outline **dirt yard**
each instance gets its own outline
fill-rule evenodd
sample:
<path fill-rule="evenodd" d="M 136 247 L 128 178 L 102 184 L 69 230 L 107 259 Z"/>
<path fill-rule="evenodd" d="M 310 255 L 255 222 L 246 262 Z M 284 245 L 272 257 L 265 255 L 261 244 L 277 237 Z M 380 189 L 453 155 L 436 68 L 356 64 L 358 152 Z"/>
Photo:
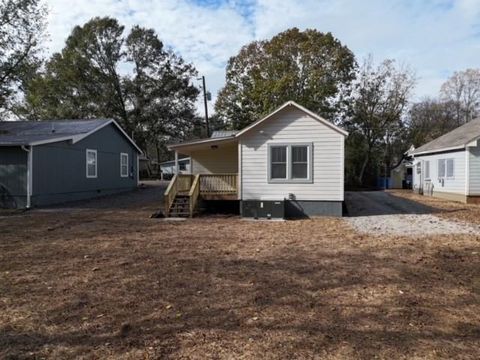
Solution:
<path fill-rule="evenodd" d="M 365 235 L 354 230 L 346 220 L 329 218 L 283 222 L 246 222 L 237 218 L 213 217 L 174 222 L 150 219 L 149 215 L 158 208 L 161 188 L 147 188 L 133 194 L 117 197 L 112 207 L 108 201 L 91 202 L 67 208 L 0 217 L 0 358 L 12 359 L 69 358 L 100 359 L 267 359 L 420 358 L 424 359 L 449 358 L 477 359 L 480 352 L 480 237 L 473 234 L 456 234 L 415 237 Z M 422 202 L 437 209 L 436 215 L 446 219 L 480 223 L 480 207 L 453 203 L 399 192 L 394 195 Z"/>

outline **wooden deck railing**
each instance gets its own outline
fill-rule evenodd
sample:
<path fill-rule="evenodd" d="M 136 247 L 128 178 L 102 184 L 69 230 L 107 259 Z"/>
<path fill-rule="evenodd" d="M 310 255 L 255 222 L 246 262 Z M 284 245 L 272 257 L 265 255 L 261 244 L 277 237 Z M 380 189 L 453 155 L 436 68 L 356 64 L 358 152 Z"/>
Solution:
<path fill-rule="evenodd" d="M 201 174 L 200 179 L 200 194 L 217 194 L 221 195 L 228 194 L 236 194 L 238 190 L 237 180 L 238 174 Z"/>
<path fill-rule="evenodd" d="M 190 217 L 193 217 L 194 210 L 195 210 L 200 193 L 200 176 L 201 175 L 197 174 L 194 179 L 189 193 L 190 203 L 189 201 L 190 211 Z"/>
<path fill-rule="evenodd" d="M 181 194 L 189 196 L 190 217 L 193 213 L 197 205 L 199 197 L 203 195 L 206 197 L 210 195 L 210 199 L 217 195 L 223 198 L 227 196 L 230 197 L 237 194 L 238 190 L 238 174 L 199 174 L 195 175 L 185 174 L 181 174 L 177 175 L 174 175 L 167 188 L 164 195 L 165 199 L 165 216 L 169 217 L 171 208 L 177 195 Z"/>

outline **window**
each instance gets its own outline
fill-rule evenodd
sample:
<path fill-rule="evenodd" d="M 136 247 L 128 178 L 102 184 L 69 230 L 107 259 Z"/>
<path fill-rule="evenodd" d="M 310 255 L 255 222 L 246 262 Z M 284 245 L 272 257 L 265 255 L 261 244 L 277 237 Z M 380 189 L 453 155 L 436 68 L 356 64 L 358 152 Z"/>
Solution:
<path fill-rule="evenodd" d="M 121 153 L 120 156 L 120 171 L 121 177 L 128 177 L 128 154 L 126 153 Z"/>
<path fill-rule="evenodd" d="M 430 179 L 430 161 L 425 161 L 424 165 L 425 167 L 425 179 Z"/>
<path fill-rule="evenodd" d="M 454 159 L 447 159 L 446 162 L 446 177 L 449 178 L 453 178 L 454 176 Z"/>
<path fill-rule="evenodd" d="M 311 158 L 312 144 L 287 144 L 275 145 L 271 144 L 269 147 L 269 165 L 268 180 L 271 182 L 311 182 Z"/>
<path fill-rule="evenodd" d="M 291 146 L 292 154 L 292 179 L 308 179 L 308 146 Z"/>
<path fill-rule="evenodd" d="M 448 159 L 439 159 L 438 162 L 438 177 L 439 179 L 446 178 L 453 179 L 454 177 L 454 161 L 453 157 Z"/>
<path fill-rule="evenodd" d="M 87 149 L 86 152 L 86 177 L 89 178 L 97 178 L 97 151 L 95 150 Z"/>
<path fill-rule="evenodd" d="M 186 171 L 186 163 L 179 163 L 179 170 L 182 171 Z"/>
<path fill-rule="evenodd" d="M 271 179 L 287 179 L 287 146 L 271 146 Z"/>
<path fill-rule="evenodd" d="M 438 178 L 444 178 L 445 176 L 445 159 L 439 159 L 438 162 Z"/>

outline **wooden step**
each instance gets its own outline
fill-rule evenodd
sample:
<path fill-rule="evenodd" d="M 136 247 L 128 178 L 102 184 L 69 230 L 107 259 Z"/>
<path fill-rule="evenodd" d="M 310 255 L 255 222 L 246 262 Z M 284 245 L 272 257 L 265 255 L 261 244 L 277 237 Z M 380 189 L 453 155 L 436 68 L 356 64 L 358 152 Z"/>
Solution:
<path fill-rule="evenodd" d="M 190 198 L 188 195 L 184 194 L 177 194 L 170 208 L 169 215 L 171 217 L 189 217 L 190 215 Z"/>

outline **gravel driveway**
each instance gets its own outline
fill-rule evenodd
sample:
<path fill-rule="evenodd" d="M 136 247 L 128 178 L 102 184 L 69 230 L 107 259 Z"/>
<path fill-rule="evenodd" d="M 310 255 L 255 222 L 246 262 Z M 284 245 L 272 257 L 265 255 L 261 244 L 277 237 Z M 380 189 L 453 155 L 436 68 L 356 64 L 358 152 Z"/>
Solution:
<path fill-rule="evenodd" d="M 386 192 L 380 191 L 368 191 L 364 192 L 347 192 L 345 198 L 348 215 L 345 219 L 357 232 L 380 235 L 421 236 L 451 234 L 480 234 L 480 227 L 471 224 L 451 221 L 444 219 L 434 215 L 438 210 L 420 203 L 395 196 Z"/>

